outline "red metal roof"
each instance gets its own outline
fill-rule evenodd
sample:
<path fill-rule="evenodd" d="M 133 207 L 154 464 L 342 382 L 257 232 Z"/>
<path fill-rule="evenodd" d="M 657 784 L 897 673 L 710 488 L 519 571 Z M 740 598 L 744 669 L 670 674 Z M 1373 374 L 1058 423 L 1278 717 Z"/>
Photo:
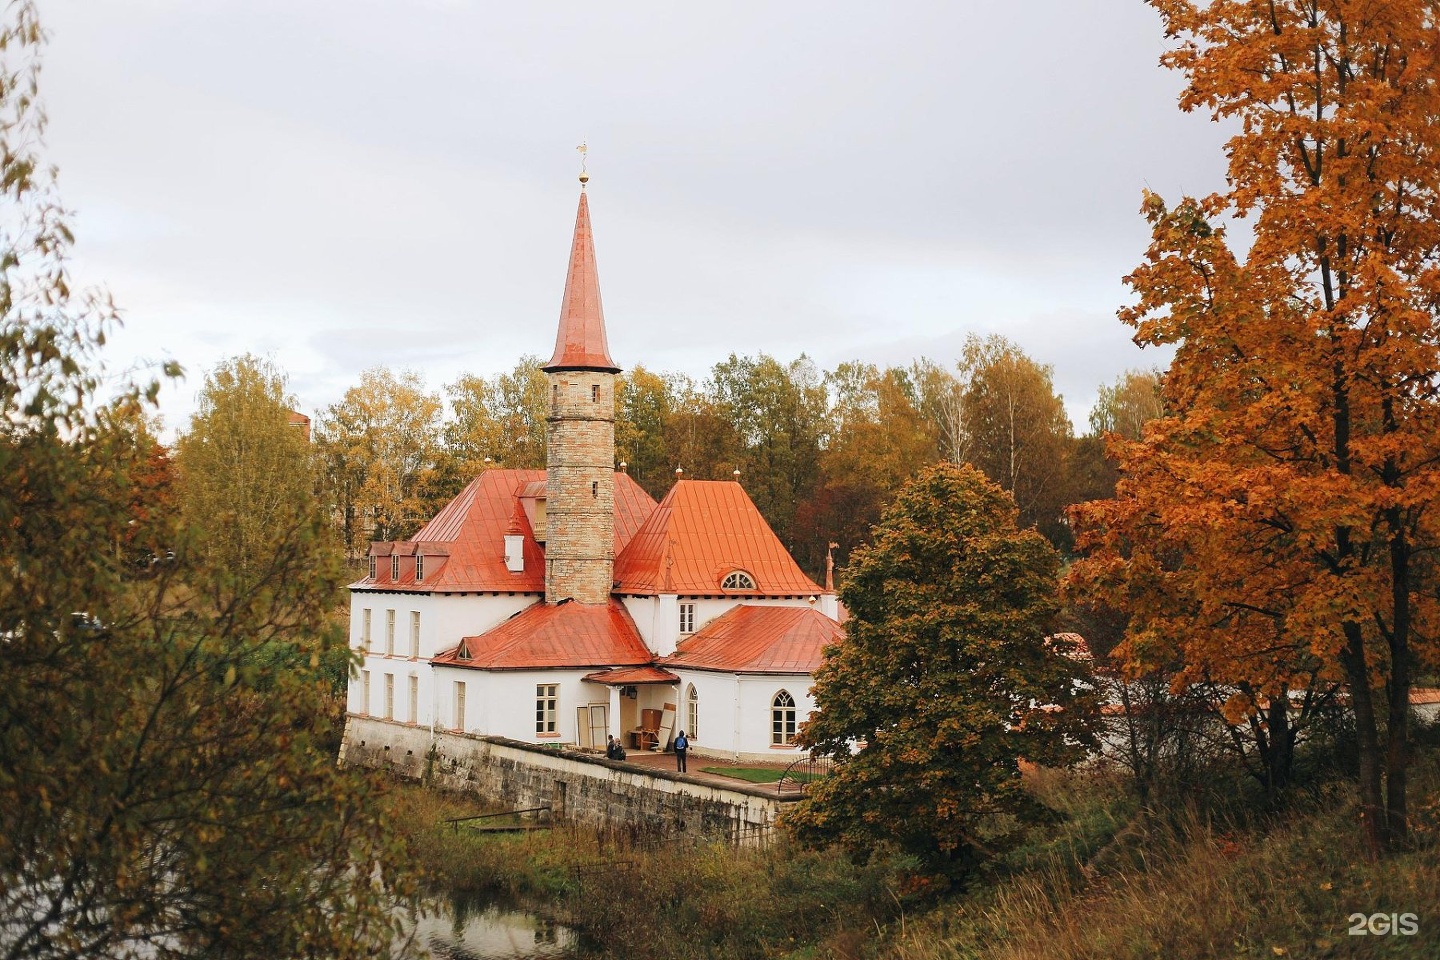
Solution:
<path fill-rule="evenodd" d="M 535 539 L 525 510 L 517 508 L 521 494 L 537 485 L 543 494 L 545 475 L 543 470 L 491 469 L 482 473 L 420 530 L 409 544 L 376 544 L 371 550 L 383 556 L 393 552 L 414 552 L 416 544 L 426 557 L 423 582 L 415 583 L 412 563 L 402 562 L 400 580 L 390 581 L 388 561 L 377 564 L 377 579 L 364 579 L 351 586 L 358 588 L 416 589 L 437 592 L 501 592 L 544 593 L 544 549 Z M 619 556 L 657 504 L 625 473 L 615 473 L 615 509 L 614 550 Z M 516 526 L 523 536 L 524 571 L 511 573 L 505 565 L 504 536 Z M 448 558 L 431 561 L 431 556 Z"/>
<path fill-rule="evenodd" d="M 660 683 L 675 683 L 679 681 L 678 676 L 666 670 L 651 666 L 623 668 L 599 672 L 587 675 L 582 679 L 589 681 L 613 686 Z"/>
<path fill-rule="evenodd" d="M 620 371 L 609 356 L 586 193 L 582 189 L 579 204 L 554 354 L 544 370 L 583 369 Z"/>
<path fill-rule="evenodd" d="M 813 674 L 821 665 L 824 647 L 842 640 L 845 633 L 838 623 L 811 607 L 742 605 L 731 609 L 679 644 L 676 654 L 658 660 L 659 664 L 672 668 L 685 668 L 737 673 Z"/>
<path fill-rule="evenodd" d="M 465 638 L 455 647 L 434 658 L 436 664 L 490 670 L 560 668 L 583 668 L 649 665 L 654 656 L 645 646 L 629 614 L 617 600 L 605 604 L 586 604 L 567 602 L 556 604 L 536 603 L 484 634 Z M 468 659 L 460 657 L 462 652 L 469 653 Z"/>
<path fill-rule="evenodd" d="M 821 588 L 801 571 L 738 482 L 726 481 L 678 480 L 622 553 L 617 555 L 614 573 L 618 592 L 638 594 L 675 593 L 685 595 L 801 596 L 821 593 Z M 728 574 L 738 570 L 750 574 L 757 586 L 751 591 L 723 591 L 720 584 Z"/>

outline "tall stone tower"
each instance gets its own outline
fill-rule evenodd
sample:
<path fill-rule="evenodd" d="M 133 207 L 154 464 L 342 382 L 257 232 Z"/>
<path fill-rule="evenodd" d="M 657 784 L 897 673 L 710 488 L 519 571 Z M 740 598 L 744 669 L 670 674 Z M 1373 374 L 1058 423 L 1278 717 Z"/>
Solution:
<path fill-rule="evenodd" d="M 553 603 L 568 599 L 590 604 L 608 603 L 612 585 L 614 555 L 615 377 L 620 371 L 609 356 L 585 186 L 584 174 L 555 350 L 545 369 L 550 387 L 550 406 L 547 421 L 546 602 Z"/>

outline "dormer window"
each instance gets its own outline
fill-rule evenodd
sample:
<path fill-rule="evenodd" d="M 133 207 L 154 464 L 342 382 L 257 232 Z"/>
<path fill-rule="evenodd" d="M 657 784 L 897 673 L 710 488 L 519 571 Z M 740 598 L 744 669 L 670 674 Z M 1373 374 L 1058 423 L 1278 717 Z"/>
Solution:
<path fill-rule="evenodd" d="M 722 589 L 751 591 L 756 589 L 756 584 L 754 578 L 744 571 L 736 570 L 728 574 L 723 580 L 721 585 Z"/>
<path fill-rule="evenodd" d="M 415 560 L 415 579 L 417 583 L 423 580 L 424 572 L 424 556 L 417 553 Z"/>
<path fill-rule="evenodd" d="M 400 559 L 398 554 L 392 554 L 391 559 L 391 572 L 390 576 L 392 581 L 398 581 L 400 575 L 399 572 Z"/>
<path fill-rule="evenodd" d="M 472 659 L 472 656 L 465 642 L 462 640 L 457 650 L 456 659 L 460 661 L 468 661 Z"/>
<path fill-rule="evenodd" d="M 373 581 L 377 576 L 377 558 L 373 553 L 369 557 L 369 563 L 368 578 Z"/>

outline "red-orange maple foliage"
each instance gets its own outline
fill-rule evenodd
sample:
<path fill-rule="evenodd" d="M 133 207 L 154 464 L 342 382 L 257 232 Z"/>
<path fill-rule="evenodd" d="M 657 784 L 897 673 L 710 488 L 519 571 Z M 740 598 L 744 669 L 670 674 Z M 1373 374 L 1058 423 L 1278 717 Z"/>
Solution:
<path fill-rule="evenodd" d="M 1152 0 L 1176 46 L 1162 60 L 1189 78 L 1180 106 L 1238 122 L 1241 130 L 1228 142 L 1228 190 L 1170 208 L 1150 194 L 1143 205 L 1154 235 L 1146 260 L 1128 279 L 1140 302 L 1121 313 L 1141 344 L 1174 344 L 1178 351 L 1164 382 L 1167 416 L 1149 425 L 1140 443 L 1114 443 L 1124 475 L 1115 498 L 1077 510 L 1081 546 L 1091 554 L 1072 576 L 1073 588 L 1125 604 L 1134 615 L 1123 653 L 1136 666 L 1178 653 L 1181 684 L 1206 676 L 1252 696 L 1231 705 L 1235 713 L 1329 681 L 1344 681 L 1359 738 L 1362 823 L 1368 850 L 1379 855 L 1407 831 L 1408 696 L 1417 663 L 1434 662 L 1437 528 L 1434 501 L 1440 486 L 1440 348 L 1437 344 L 1440 269 L 1440 5 L 1419 0 Z M 1245 217 L 1255 230 L 1248 251 L 1214 223 L 1224 216 Z"/>

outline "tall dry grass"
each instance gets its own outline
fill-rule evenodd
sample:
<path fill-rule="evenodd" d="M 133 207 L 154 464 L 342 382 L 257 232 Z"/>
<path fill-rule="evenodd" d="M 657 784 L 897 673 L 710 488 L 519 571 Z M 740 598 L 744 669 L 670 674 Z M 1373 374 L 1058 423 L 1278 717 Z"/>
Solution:
<path fill-rule="evenodd" d="M 1423 752 L 1413 774 L 1418 828 L 1415 850 L 1374 865 L 1361 857 L 1353 795 L 1346 786 L 1330 786 L 1277 817 L 1259 818 L 1246 798 L 1215 797 L 1178 809 L 1142 812 L 1120 783 L 1094 773 L 1031 772 L 1030 789 L 1062 816 L 964 892 L 935 895 L 910 861 L 883 850 L 862 865 L 835 851 L 804 851 L 781 842 L 765 850 L 742 850 L 693 838 L 654 838 L 565 827 L 542 833 L 493 836 L 441 827 L 440 820 L 483 812 L 479 801 L 401 784 L 389 801 L 432 888 L 462 901 L 477 898 L 523 904 L 581 929 L 598 955 L 634 960 L 748 958 L 879 960 L 1131 960 L 1257 957 L 1440 958 L 1440 752 Z M 1414 935 L 1350 936 L 1351 914 L 1416 913 L 1420 930 Z"/>
<path fill-rule="evenodd" d="M 1434 834 L 1439 782 L 1433 753 L 1415 770 L 1419 830 L 1415 849 L 1380 863 L 1365 863 L 1359 841 L 1357 805 L 1348 787 L 1330 786 L 1288 814 L 1265 823 L 1246 823 L 1203 814 L 1193 807 L 1169 816 L 1138 815 L 1089 861 L 1078 861 L 1061 851 L 975 895 L 940 905 L 877 954 L 895 960 L 982 958 L 993 960 L 1146 960 L 1153 958 L 1318 957 L 1440 958 L 1440 850 Z M 1414 935 L 1351 935 L 1352 914 L 1415 913 L 1419 929 Z"/>

